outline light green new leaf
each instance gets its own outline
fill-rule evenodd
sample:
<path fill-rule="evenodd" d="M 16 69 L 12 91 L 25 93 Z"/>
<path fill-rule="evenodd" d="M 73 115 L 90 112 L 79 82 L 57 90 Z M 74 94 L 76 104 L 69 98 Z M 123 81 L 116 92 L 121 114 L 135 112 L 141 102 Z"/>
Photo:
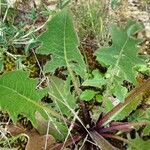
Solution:
<path fill-rule="evenodd" d="M 47 72 L 53 72 L 58 68 L 64 66 L 68 68 L 70 68 L 83 78 L 85 77 L 86 69 L 86 67 L 81 54 L 78 48 L 79 44 L 78 38 L 73 25 L 72 17 L 69 12 L 68 10 L 64 9 L 55 16 L 52 19 L 47 25 L 47 31 L 42 34 L 38 39 L 41 43 L 42 41 L 42 45 L 41 47 L 37 49 L 37 53 L 44 54 L 51 54 L 52 56 L 51 60 L 45 65 L 44 70 Z"/>
<path fill-rule="evenodd" d="M 136 73 L 134 69 L 135 66 L 139 64 L 143 64 L 143 59 L 141 59 L 138 55 L 139 48 L 137 48 L 137 44 L 139 44 L 139 40 L 136 39 L 131 36 L 142 28 L 141 27 L 140 25 L 136 23 L 130 22 L 125 29 L 118 28 L 118 27 L 114 25 L 111 29 L 112 41 L 112 46 L 108 48 L 102 48 L 97 50 L 95 54 L 97 58 L 98 61 L 102 64 L 104 64 L 111 67 L 111 80 L 117 76 L 122 78 L 122 81 L 125 80 L 129 81 L 135 84 L 136 82 Z"/>
<path fill-rule="evenodd" d="M 139 71 L 137 72 L 140 72 L 149 76 L 150 74 L 150 68 L 148 64 L 144 65 L 140 65 L 135 68 Z M 149 58 L 148 60 L 150 60 L 150 55 Z"/>
<path fill-rule="evenodd" d="M 52 75 L 49 79 L 50 82 L 49 87 L 50 88 L 49 93 L 50 98 L 54 101 L 55 105 L 56 108 L 64 114 L 68 116 L 69 112 L 70 114 L 70 109 L 74 109 L 76 105 L 76 100 L 72 94 L 71 95 L 70 88 L 68 91 L 68 86 L 70 86 L 68 82 L 53 76 Z"/>
<path fill-rule="evenodd" d="M 82 92 L 80 96 L 81 101 L 82 100 L 89 101 L 93 99 L 95 95 L 96 94 L 98 93 L 93 90 L 86 90 Z"/>
<path fill-rule="evenodd" d="M 103 74 L 100 74 L 99 70 L 93 70 L 92 73 L 93 77 L 85 80 L 82 84 L 82 86 L 91 86 L 101 88 L 102 86 L 102 85 L 106 84 L 106 81 L 102 75 Z"/>
<path fill-rule="evenodd" d="M 103 96 L 101 94 L 97 94 L 96 97 L 96 101 L 100 103 L 103 101 Z"/>
<path fill-rule="evenodd" d="M 47 118 L 47 116 L 44 110 L 44 106 L 40 102 L 41 98 L 45 95 L 46 90 L 36 90 L 37 80 L 33 79 L 29 79 L 27 73 L 21 70 L 17 70 L 19 71 L 14 71 L 7 73 L 6 73 L 1 76 L 0 77 L 0 109 L 7 111 L 10 115 L 10 117 L 14 120 L 12 121 L 16 121 L 19 114 L 22 114 L 26 116 L 35 126 L 36 124 L 35 113 L 36 111 L 40 113 L 43 117 Z"/>

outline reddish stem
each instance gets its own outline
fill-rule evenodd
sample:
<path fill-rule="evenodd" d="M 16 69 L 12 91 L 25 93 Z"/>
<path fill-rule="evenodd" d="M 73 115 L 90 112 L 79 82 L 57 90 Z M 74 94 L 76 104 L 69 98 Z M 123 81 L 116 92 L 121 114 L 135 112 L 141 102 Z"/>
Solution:
<path fill-rule="evenodd" d="M 80 103 L 79 104 L 82 115 L 82 119 L 85 126 L 86 126 L 88 123 L 91 128 L 91 118 L 88 107 L 86 103 L 80 100 Z"/>
<path fill-rule="evenodd" d="M 141 126 L 145 125 L 150 124 L 150 122 L 139 122 L 135 123 L 126 123 L 118 125 L 114 125 L 110 127 L 101 129 L 100 130 L 99 132 L 102 133 L 109 132 L 107 131 L 119 130 L 123 130 L 124 131 L 132 129 L 136 126 Z"/>

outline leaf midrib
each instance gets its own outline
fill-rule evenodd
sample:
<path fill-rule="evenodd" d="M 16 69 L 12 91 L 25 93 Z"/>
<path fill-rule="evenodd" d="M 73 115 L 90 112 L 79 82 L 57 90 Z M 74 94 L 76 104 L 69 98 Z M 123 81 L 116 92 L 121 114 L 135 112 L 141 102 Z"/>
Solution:
<path fill-rule="evenodd" d="M 120 51 L 119 54 L 118 58 L 114 67 L 113 68 L 111 82 L 109 83 L 112 83 L 114 78 L 115 73 L 114 69 L 115 70 L 119 64 L 120 61 L 125 47 L 129 39 L 130 38 L 127 38 Z"/>
<path fill-rule="evenodd" d="M 15 93 L 21 97 L 25 99 L 30 103 L 32 103 L 38 107 L 42 109 L 44 109 L 44 107 L 43 107 L 39 104 L 37 103 L 33 100 L 21 94 L 16 90 L 13 89 L 9 87 L 4 85 L 0 85 L 1 87 L 9 90 Z"/>
<path fill-rule="evenodd" d="M 108 83 L 107 86 L 106 92 L 104 97 L 106 97 L 106 99 L 109 95 L 109 91 L 111 86 L 112 88 L 113 79 L 114 81 L 115 71 L 116 69 L 119 64 L 120 60 L 121 60 L 122 54 L 127 43 L 129 39 L 129 36 L 124 43 L 119 53 L 118 58 L 116 62 L 114 68 L 113 66 L 112 73 L 111 78 L 110 78 Z"/>
<path fill-rule="evenodd" d="M 9 90 L 13 92 L 18 94 L 20 96 L 27 100 L 28 102 L 33 104 L 37 107 L 43 112 L 47 115 L 47 113 L 50 113 L 51 115 L 56 117 L 57 118 L 61 119 L 61 117 L 58 113 L 51 109 L 43 106 L 39 103 L 37 103 L 31 99 L 19 93 L 18 91 L 11 88 L 7 86 L 0 84 L 1 87 Z"/>

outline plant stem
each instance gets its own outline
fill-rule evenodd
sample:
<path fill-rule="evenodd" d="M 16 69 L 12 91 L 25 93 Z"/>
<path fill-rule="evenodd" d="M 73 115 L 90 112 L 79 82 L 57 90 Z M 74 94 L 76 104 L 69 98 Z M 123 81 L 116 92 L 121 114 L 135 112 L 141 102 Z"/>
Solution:
<path fill-rule="evenodd" d="M 82 115 L 82 119 L 84 123 L 85 127 L 88 123 L 90 127 L 92 126 L 92 122 L 89 110 L 87 106 L 87 104 L 80 100 L 79 103 L 80 108 Z"/>
<path fill-rule="evenodd" d="M 67 55 L 66 42 L 66 35 L 65 35 L 66 33 L 64 32 L 64 55 L 66 63 L 67 69 L 71 77 L 75 91 L 79 99 L 80 95 L 80 89 L 75 75 L 68 61 Z M 90 118 L 90 114 L 88 110 L 88 108 L 87 108 L 85 103 L 81 101 L 79 101 L 82 114 L 84 122 L 84 125 L 89 124 L 89 125 L 91 124 L 91 120 L 88 119 L 87 121 L 87 118 Z M 66 30 L 66 18 L 65 21 L 64 31 Z"/>
<path fill-rule="evenodd" d="M 132 129 L 136 126 L 141 126 L 145 125 L 150 124 L 150 122 L 138 122 L 134 123 L 125 123 L 117 125 L 116 125 L 106 128 L 101 129 L 99 132 L 102 133 L 114 130 L 128 130 Z"/>
<path fill-rule="evenodd" d="M 149 89 L 150 89 L 150 78 L 147 80 L 139 86 L 137 87 L 132 91 L 131 92 L 127 97 L 128 98 L 126 98 L 124 103 L 120 103 L 116 106 L 110 111 L 106 114 L 105 114 L 103 118 L 98 122 L 96 127 L 99 128 L 97 127 L 101 127 L 101 126 L 106 124 L 113 120 L 113 117 L 114 119 L 116 113 L 120 110 L 124 108 L 125 106 L 131 102 L 133 98 L 134 98 L 143 92 Z"/>

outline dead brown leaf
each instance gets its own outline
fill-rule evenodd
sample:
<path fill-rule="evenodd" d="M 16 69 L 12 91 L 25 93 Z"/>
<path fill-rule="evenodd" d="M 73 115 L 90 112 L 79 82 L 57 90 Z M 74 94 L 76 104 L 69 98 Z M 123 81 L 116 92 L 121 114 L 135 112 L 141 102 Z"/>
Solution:
<path fill-rule="evenodd" d="M 21 125 L 10 125 L 7 127 L 8 131 L 12 134 L 11 135 L 15 136 L 21 134 L 25 134 L 28 139 L 28 141 L 26 146 L 26 150 L 47 150 L 46 147 L 48 147 L 50 148 L 51 147 L 55 144 L 55 140 L 53 136 L 51 135 L 40 135 L 35 129 L 29 130 L 24 129 Z M 45 143 L 47 143 L 47 144 L 45 147 Z"/>
<path fill-rule="evenodd" d="M 29 133 L 28 134 L 28 142 L 26 146 L 26 150 L 46 150 L 48 146 L 49 147 L 50 147 L 54 145 L 55 141 L 55 140 L 51 135 L 47 135 L 48 136 L 46 140 L 46 135 L 38 135 L 40 134 L 34 130 Z M 45 145 L 46 141 L 47 143 L 46 148 Z"/>

